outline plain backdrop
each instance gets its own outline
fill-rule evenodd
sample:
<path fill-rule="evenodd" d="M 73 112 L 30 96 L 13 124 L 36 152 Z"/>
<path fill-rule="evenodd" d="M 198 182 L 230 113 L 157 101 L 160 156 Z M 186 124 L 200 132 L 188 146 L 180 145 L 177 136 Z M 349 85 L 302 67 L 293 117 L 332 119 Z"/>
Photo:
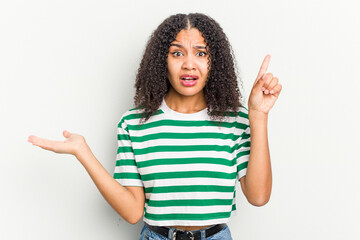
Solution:
<path fill-rule="evenodd" d="M 149 36 L 166 17 L 176 13 L 202 12 L 209 15 L 219 22 L 231 42 L 236 58 L 245 104 L 264 57 L 270 53 L 271 59 L 268 71 L 278 77 L 284 89 L 269 116 L 269 138 L 272 162 L 273 186 L 271 200 L 263 208 L 249 205 L 239 187 L 237 194 L 237 215 L 231 218 L 229 225 L 235 240 L 286 239 L 298 240 L 309 239 L 359 239 L 360 163 L 359 95 L 360 35 L 360 2 L 356 0 L 304 0 L 204 1 L 184 0 L 180 1 L 58 0 L 13 0 L 0 2 L 0 192 L 0 239 L 34 239 L 107 240 L 138 239 L 143 222 L 132 225 L 121 219 L 102 197 L 81 164 L 73 156 L 55 154 L 31 145 L 27 140 L 29 134 L 55 140 L 63 140 L 62 131 L 67 130 L 84 135 L 94 154 L 109 172 L 113 174 L 117 146 L 116 127 L 121 115 L 133 106 L 134 82 L 137 69 Z"/>

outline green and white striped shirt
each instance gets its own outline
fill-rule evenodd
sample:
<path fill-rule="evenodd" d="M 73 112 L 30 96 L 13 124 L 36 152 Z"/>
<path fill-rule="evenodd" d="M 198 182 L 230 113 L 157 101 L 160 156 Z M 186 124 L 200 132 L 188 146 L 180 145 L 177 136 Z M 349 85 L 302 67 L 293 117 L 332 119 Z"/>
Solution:
<path fill-rule="evenodd" d="M 122 186 L 141 186 L 145 188 L 146 199 L 143 220 L 150 225 L 163 226 L 181 225 L 186 226 L 199 226 L 210 225 L 227 222 L 232 212 L 236 209 L 235 200 L 235 186 L 238 179 L 245 176 L 250 152 L 250 131 L 247 108 L 241 107 L 238 113 L 232 113 L 231 117 L 226 117 L 220 127 L 217 122 L 211 121 L 206 109 L 192 114 L 184 114 L 172 110 L 163 101 L 157 114 L 155 114 L 145 123 L 138 125 L 141 115 L 141 111 L 137 109 L 132 109 L 124 113 L 118 125 L 118 147 L 114 177 Z"/>

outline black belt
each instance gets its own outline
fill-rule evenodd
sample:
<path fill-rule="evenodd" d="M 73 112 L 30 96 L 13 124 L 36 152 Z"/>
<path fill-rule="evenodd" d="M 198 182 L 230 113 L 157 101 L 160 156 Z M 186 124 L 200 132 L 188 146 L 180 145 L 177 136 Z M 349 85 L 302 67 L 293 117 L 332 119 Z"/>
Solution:
<path fill-rule="evenodd" d="M 171 237 L 172 240 L 200 240 L 201 238 L 201 230 L 191 231 L 183 231 L 179 229 L 176 229 Z M 149 225 L 145 223 L 148 228 L 153 231 L 167 238 L 168 238 L 169 234 L 170 228 L 166 227 L 162 227 Z M 225 225 L 227 224 L 218 224 L 206 229 L 205 230 L 205 234 L 206 238 L 207 238 L 217 233 L 227 226 Z"/>

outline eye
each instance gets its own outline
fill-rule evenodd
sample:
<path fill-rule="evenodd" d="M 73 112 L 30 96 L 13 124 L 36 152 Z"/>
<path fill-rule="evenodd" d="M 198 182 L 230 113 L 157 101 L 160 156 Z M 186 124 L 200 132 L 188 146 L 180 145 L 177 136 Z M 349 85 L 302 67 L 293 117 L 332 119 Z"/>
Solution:
<path fill-rule="evenodd" d="M 201 51 L 197 53 L 197 56 L 204 57 L 208 54 L 207 53 L 202 51 Z"/>
<path fill-rule="evenodd" d="M 175 51 L 171 53 L 172 55 L 176 57 L 181 56 L 183 56 L 182 52 L 178 51 Z"/>

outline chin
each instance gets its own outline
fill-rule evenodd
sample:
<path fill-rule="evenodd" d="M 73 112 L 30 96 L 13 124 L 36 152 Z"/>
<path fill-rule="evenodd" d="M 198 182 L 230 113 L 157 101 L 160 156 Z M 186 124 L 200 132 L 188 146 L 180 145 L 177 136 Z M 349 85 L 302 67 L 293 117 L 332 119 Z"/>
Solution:
<path fill-rule="evenodd" d="M 182 91 L 184 92 L 180 92 L 180 95 L 188 97 L 190 97 L 198 95 L 202 92 L 200 91 Z"/>

